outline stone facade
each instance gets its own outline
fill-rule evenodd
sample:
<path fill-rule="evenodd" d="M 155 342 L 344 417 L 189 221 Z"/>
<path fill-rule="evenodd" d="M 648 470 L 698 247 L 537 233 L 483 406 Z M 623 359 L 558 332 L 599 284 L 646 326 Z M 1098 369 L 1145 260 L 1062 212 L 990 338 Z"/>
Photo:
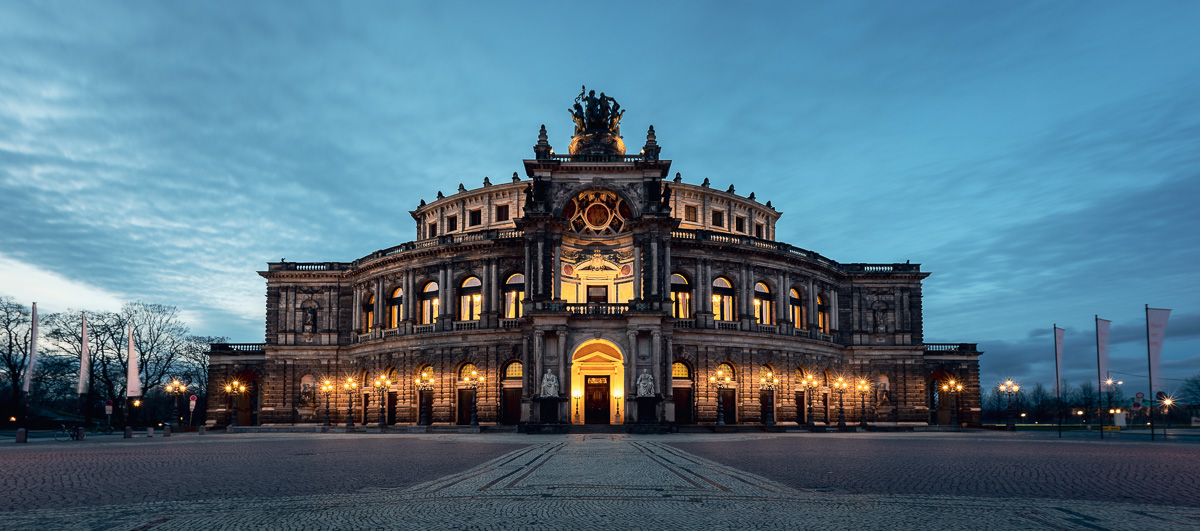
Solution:
<path fill-rule="evenodd" d="M 774 239 L 780 212 L 754 198 L 670 178 L 652 127 L 640 155 L 608 152 L 554 155 L 543 126 L 533 158 L 524 161 L 525 177 L 446 195 L 411 212 L 419 239 L 375 252 L 351 262 L 271 263 L 259 274 L 267 279 L 265 343 L 212 345 L 208 425 L 318 423 L 330 419 L 333 423 L 444 424 L 479 422 L 484 424 L 527 425 L 598 423 L 713 424 L 720 414 L 726 424 L 806 424 L 810 398 L 814 424 L 845 422 L 892 423 L 979 424 L 978 351 L 973 344 L 925 344 L 922 333 L 922 281 L 929 275 L 916 264 L 842 263 Z M 965 387 L 954 397 L 938 390 L 951 378 Z M 246 392 L 226 392 L 225 386 L 235 380 L 247 386 Z M 849 384 L 839 402 L 838 377 Z"/>

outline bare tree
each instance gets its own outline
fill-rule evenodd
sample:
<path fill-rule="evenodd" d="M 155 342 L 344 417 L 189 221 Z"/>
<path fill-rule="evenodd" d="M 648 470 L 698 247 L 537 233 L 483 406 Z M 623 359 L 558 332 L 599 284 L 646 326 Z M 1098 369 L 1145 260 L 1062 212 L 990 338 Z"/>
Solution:
<path fill-rule="evenodd" d="M 133 324 L 135 345 L 139 356 L 139 370 L 144 375 L 142 391 L 144 395 L 168 380 L 175 361 L 185 346 L 189 328 L 180 318 L 178 307 L 138 302 L 124 304 L 121 312 L 124 317 Z"/>
<path fill-rule="evenodd" d="M 1030 393 L 1030 404 L 1031 412 L 1036 422 L 1044 422 L 1050 415 L 1054 408 L 1054 398 L 1048 392 L 1043 384 L 1037 382 Z"/>
<path fill-rule="evenodd" d="M 29 346 L 31 335 L 31 309 L 16 302 L 9 296 L 0 297 L 0 370 L 5 372 L 5 383 L 11 386 L 12 404 L 20 404 L 22 382 L 28 361 Z"/>

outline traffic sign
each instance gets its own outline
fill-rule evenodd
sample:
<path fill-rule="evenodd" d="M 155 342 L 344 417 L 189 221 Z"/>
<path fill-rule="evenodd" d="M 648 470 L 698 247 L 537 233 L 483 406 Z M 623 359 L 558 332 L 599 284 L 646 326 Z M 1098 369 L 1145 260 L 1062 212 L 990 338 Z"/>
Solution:
<path fill-rule="evenodd" d="M 189 402 L 189 411 L 194 411 L 196 404 L 196 400 L 195 402 L 194 400 Z"/>
<path fill-rule="evenodd" d="M 1140 392 L 1137 392 L 1135 396 L 1136 398 L 1139 402 L 1143 400 L 1145 396 L 1144 393 Z"/>
<path fill-rule="evenodd" d="M 111 401 L 106 401 L 110 403 L 105 405 L 105 414 L 108 415 L 112 415 L 113 411 L 113 406 L 111 405 Z"/>
<path fill-rule="evenodd" d="M 193 402 L 197 401 L 198 398 L 197 395 L 191 395 L 189 398 L 189 400 Z"/>
<path fill-rule="evenodd" d="M 104 404 L 111 407 L 113 404 L 112 400 L 105 400 Z"/>

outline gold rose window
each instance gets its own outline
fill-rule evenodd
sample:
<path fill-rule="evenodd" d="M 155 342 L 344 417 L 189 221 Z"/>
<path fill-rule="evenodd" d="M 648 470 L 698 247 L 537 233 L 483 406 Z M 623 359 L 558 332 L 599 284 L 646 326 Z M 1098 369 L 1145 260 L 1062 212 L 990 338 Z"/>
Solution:
<path fill-rule="evenodd" d="M 598 235 L 615 234 L 622 231 L 627 220 L 632 217 L 632 212 L 629 206 L 618 196 L 612 192 L 601 190 L 583 192 L 572 199 L 564 208 L 563 217 L 570 221 L 572 229 L 577 233 L 588 235 Z"/>

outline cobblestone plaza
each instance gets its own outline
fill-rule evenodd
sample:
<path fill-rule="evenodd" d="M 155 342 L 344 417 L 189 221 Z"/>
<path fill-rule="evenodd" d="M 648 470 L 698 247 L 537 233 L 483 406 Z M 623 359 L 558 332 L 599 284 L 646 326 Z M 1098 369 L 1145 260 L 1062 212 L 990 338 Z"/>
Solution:
<path fill-rule="evenodd" d="M 73 444 L 34 438 L 29 445 L 0 445 L 0 477 L 5 491 L 0 528 L 33 529 L 54 526 L 88 529 L 374 528 L 569 529 L 781 528 L 1066 529 L 1196 529 L 1200 524 L 1200 462 L 1194 443 L 1097 440 L 1024 433 L 965 432 L 957 433 L 761 434 L 757 433 L 648 435 L 592 434 L 528 436 L 509 434 L 218 434 L 147 438 L 93 437 Z"/>

